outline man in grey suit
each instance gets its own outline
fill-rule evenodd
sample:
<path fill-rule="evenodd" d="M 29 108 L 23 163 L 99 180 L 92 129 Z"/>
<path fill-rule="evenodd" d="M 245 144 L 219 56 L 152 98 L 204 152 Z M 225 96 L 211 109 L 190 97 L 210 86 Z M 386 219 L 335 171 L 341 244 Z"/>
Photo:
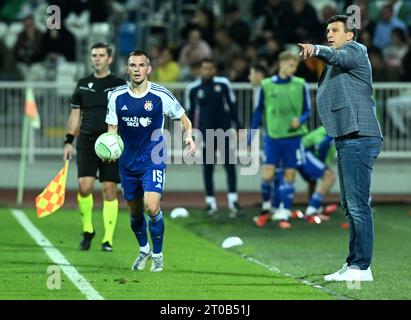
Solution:
<path fill-rule="evenodd" d="M 373 164 L 381 149 L 383 140 L 380 126 L 377 120 L 375 103 L 373 99 L 372 76 L 371 67 L 366 47 L 355 41 L 355 30 L 346 23 L 351 21 L 347 15 L 335 15 L 328 20 L 326 32 L 329 46 L 306 44 L 299 44 L 301 51 L 300 55 L 305 59 L 314 56 L 327 63 L 320 80 L 317 95 L 317 106 L 321 120 L 328 134 L 335 138 L 338 157 L 338 172 L 339 176 L 341 205 L 350 225 L 349 246 L 349 254 L 343 267 L 338 271 L 323 278 L 327 281 L 373 281 L 373 276 L 370 267 L 373 251 L 373 225 L 370 201 L 370 194 L 371 176 Z"/>

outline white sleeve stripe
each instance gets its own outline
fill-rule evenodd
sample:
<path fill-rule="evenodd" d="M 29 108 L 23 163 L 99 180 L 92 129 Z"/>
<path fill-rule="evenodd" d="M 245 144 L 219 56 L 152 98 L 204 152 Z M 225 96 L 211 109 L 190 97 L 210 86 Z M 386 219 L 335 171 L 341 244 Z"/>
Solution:
<path fill-rule="evenodd" d="M 228 93 L 230 101 L 233 103 L 237 102 L 236 101 L 236 97 L 233 90 L 232 89 L 231 83 L 227 78 L 223 77 L 214 77 L 215 82 L 218 83 L 218 82 L 222 83 L 227 86 Z"/>

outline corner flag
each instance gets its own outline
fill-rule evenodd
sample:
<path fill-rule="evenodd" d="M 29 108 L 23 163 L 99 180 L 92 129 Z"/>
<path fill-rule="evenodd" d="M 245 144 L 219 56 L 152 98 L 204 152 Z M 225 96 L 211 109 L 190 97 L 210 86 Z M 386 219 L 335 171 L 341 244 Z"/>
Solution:
<path fill-rule="evenodd" d="M 25 114 L 30 118 L 32 127 L 36 129 L 40 129 L 40 119 L 35 100 L 32 88 L 30 88 L 30 87 L 26 89 L 25 96 L 25 104 L 24 108 L 25 110 Z"/>
<path fill-rule="evenodd" d="M 43 191 L 43 192 L 36 197 L 35 201 L 36 205 L 37 215 L 39 218 L 44 217 L 53 213 L 59 209 L 64 203 L 65 197 L 66 181 L 69 163 L 69 160 L 67 160 L 64 166 Z"/>

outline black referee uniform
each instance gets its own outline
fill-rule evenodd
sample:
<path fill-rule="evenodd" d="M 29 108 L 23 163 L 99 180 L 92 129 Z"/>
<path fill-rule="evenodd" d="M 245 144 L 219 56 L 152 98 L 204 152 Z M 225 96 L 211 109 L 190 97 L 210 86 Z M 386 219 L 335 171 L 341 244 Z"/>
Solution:
<path fill-rule="evenodd" d="M 94 150 L 94 144 L 99 135 L 107 131 L 107 125 L 105 121 L 109 93 L 119 86 L 125 85 L 126 81 L 113 75 L 109 75 L 103 78 L 97 78 L 92 75 L 80 79 L 72 96 L 71 103 L 71 108 L 80 108 L 81 114 L 81 119 L 80 132 L 77 143 L 77 155 L 78 177 L 84 177 L 89 176 L 99 178 L 100 183 L 106 181 L 119 183 L 120 181 L 118 166 L 118 161 L 111 163 L 103 163 L 101 159 L 97 156 Z"/>

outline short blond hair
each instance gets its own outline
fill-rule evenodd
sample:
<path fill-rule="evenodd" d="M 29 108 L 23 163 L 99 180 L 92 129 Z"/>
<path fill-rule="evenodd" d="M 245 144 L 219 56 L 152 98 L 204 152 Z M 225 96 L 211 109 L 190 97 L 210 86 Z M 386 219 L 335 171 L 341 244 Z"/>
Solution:
<path fill-rule="evenodd" d="M 299 58 L 298 55 L 290 51 L 286 50 L 286 51 L 281 52 L 278 57 L 278 60 L 281 61 L 293 59 L 294 61 L 299 62 Z"/>

